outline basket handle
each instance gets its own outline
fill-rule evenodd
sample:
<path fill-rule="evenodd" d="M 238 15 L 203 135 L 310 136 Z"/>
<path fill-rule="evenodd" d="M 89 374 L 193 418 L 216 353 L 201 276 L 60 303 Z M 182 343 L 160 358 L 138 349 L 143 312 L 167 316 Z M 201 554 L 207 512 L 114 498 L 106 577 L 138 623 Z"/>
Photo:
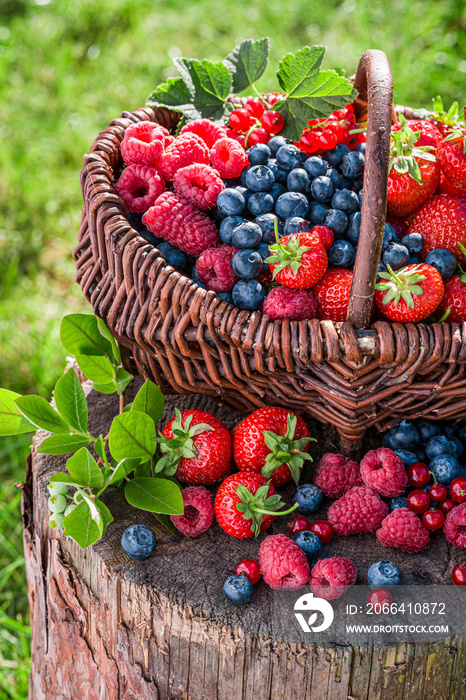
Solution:
<path fill-rule="evenodd" d="M 361 57 L 354 82 L 354 86 L 361 96 L 356 102 L 356 107 L 367 104 L 367 139 L 363 188 L 363 203 L 361 213 L 361 226 L 347 315 L 347 320 L 357 329 L 369 327 L 378 265 L 380 259 L 384 229 L 386 208 L 390 136 L 392 116 L 393 82 L 389 61 L 385 53 L 379 50 L 368 50 Z"/>

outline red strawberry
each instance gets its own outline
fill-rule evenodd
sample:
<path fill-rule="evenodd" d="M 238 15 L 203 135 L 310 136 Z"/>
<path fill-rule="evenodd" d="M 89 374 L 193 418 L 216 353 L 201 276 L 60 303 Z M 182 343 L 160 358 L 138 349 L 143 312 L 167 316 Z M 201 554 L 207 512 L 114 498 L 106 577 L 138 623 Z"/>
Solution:
<path fill-rule="evenodd" d="M 449 181 L 445 176 L 446 175 L 441 174 L 439 185 L 437 189 L 437 194 L 442 194 L 466 197 L 466 187 L 458 186 L 454 183 Z"/>
<path fill-rule="evenodd" d="M 271 478 L 273 485 L 277 486 L 287 483 L 293 479 L 297 483 L 305 460 L 313 459 L 305 452 L 310 440 L 308 428 L 301 418 L 288 409 L 277 407 L 266 407 L 255 411 L 241 422 L 233 431 L 233 450 L 234 460 L 239 470 L 243 472 L 249 472 L 260 473 L 267 478 Z"/>
<path fill-rule="evenodd" d="M 270 246 L 271 256 L 266 259 L 270 266 L 275 281 L 284 286 L 296 289 L 308 289 L 323 277 L 328 265 L 327 254 L 320 238 L 310 232 L 301 232 L 282 237 L 277 243 Z"/>
<path fill-rule="evenodd" d="M 337 322 L 346 320 L 347 309 L 349 301 L 353 274 L 351 270 L 340 268 L 335 268 L 329 267 L 322 279 L 311 289 L 317 300 L 317 317 L 321 320 L 330 320 Z"/>
<path fill-rule="evenodd" d="M 466 321 L 466 275 L 454 275 L 445 282 L 445 294 L 438 308 L 437 315 L 440 318 L 449 322 L 461 322 Z"/>
<path fill-rule="evenodd" d="M 405 217 L 412 213 L 428 200 L 434 193 L 438 185 L 440 177 L 440 168 L 435 156 L 430 150 L 435 150 L 433 146 L 415 146 L 419 138 L 419 132 L 414 132 L 406 123 L 405 119 L 400 115 L 401 125 L 400 131 L 392 131 L 390 153 L 390 162 L 388 182 L 387 211 L 390 216 Z"/>
<path fill-rule="evenodd" d="M 445 138 L 438 150 L 437 156 L 443 174 L 447 180 L 455 190 L 461 191 L 466 189 L 466 131 L 459 130 L 455 130 Z"/>
<path fill-rule="evenodd" d="M 292 511 L 276 512 L 276 508 L 281 508 L 283 504 L 270 481 L 261 475 L 253 472 L 242 472 L 231 475 L 224 480 L 217 492 L 214 504 L 215 513 L 220 527 L 228 534 L 238 539 L 246 539 L 265 531 L 272 523 L 277 515 L 286 514 Z"/>
<path fill-rule="evenodd" d="M 419 147 L 426 146 L 431 146 L 436 149 L 439 145 L 442 139 L 442 137 L 437 127 L 429 121 L 424 119 L 419 119 L 417 120 L 407 120 L 406 124 L 413 132 L 417 132 L 419 135 L 414 145 Z M 391 127 L 392 133 L 401 131 L 402 127 L 401 121 Z"/>
<path fill-rule="evenodd" d="M 169 475 L 176 474 L 178 481 L 195 485 L 209 485 L 223 478 L 231 472 L 231 435 L 225 425 L 217 418 L 210 413 L 196 410 L 189 410 L 181 412 L 175 408 L 176 416 L 165 425 L 158 441 L 164 456 L 158 466 L 165 466 L 165 473 Z"/>
<path fill-rule="evenodd" d="M 427 318 L 439 305 L 444 294 L 444 285 L 438 270 L 430 265 L 422 264 L 415 265 L 411 264 L 395 272 L 388 266 L 389 272 L 378 274 L 384 281 L 376 283 L 375 301 L 378 307 L 389 320 L 403 322 L 415 322 Z"/>
<path fill-rule="evenodd" d="M 418 232 L 424 237 L 424 246 L 420 253 L 421 258 L 425 259 L 428 253 L 437 248 L 444 248 L 450 251 L 460 263 L 464 258 L 463 254 L 458 246 L 458 241 L 466 246 L 466 198 L 448 195 L 435 195 L 417 212 L 407 233 Z"/>

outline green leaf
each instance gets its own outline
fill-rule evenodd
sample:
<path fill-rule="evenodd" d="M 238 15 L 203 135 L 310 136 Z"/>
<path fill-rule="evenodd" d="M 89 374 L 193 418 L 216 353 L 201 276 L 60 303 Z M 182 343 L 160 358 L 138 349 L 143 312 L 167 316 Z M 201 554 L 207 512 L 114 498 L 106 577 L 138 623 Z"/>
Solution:
<path fill-rule="evenodd" d="M 84 391 L 75 371 L 71 368 L 56 382 L 54 393 L 54 397 L 57 409 L 61 416 L 74 428 L 79 431 L 83 432 L 87 432 L 88 414 L 87 403 Z"/>
<path fill-rule="evenodd" d="M 132 458 L 137 458 L 146 460 L 152 457 L 156 448 L 156 444 L 154 441 L 156 434 L 154 420 L 144 413 L 136 411 L 132 411 L 127 413 L 123 413 L 115 417 L 112 423 L 109 435 L 109 445 L 112 456 L 119 461 L 125 457 Z"/>
<path fill-rule="evenodd" d="M 81 448 L 86 446 L 90 443 L 90 439 L 84 435 L 74 434 L 60 434 L 51 436 L 42 441 L 37 450 L 39 454 L 59 455 L 63 455 L 75 452 Z"/>
<path fill-rule="evenodd" d="M 0 391 L 0 436 L 6 436 L 15 435 L 35 431 L 36 426 L 27 419 L 23 415 L 14 401 L 21 395 L 3 388 Z"/>
<path fill-rule="evenodd" d="M 122 413 L 128 412 L 132 410 L 133 406 L 133 403 L 129 403 L 124 406 Z"/>
<path fill-rule="evenodd" d="M 326 50 L 325 46 L 316 45 L 311 47 L 304 47 L 295 54 L 291 53 L 287 53 L 281 60 L 277 73 L 277 77 L 281 88 L 288 96 L 292 95 L 296 97 L 309 95 L 313 87 L 315 79 L 319 72 Z"/>
<path fill-rule="evenodd" d="M 147 380 L 138 392 L 133 402 L 132 410 L 143 412 L 148 415 L 153 419 L 155 424 L 157 424 L 163 413 L 165 402 L 164 395 L 156 384 L 148 380 Z"/>
<path fill-rule="evenodd" d="M 157 107 L 162 106 L 167 106 L 178 110 L 189 115 L 195 109 L 192 103 L 193 96 L 182 78 L 171 78 L 165 83 L 158 86 L 155 91 L 150 94 L 146 101 L 146 104 Z"/>
<path fill-rule="evenodd" d="M 125 489 L 125 496 L 128 502 L 135 507 L 143 510 L 171 515 L 178 515 L 183 513 L 183 500 L 179 487 L 170 480 L 166 479 L 149 477 L 140 477 L 127 482 Z"/>
<path fill-rule="evenodd" d="M 103 459 L 105 458 L 105 449 L 104 444 L 103 435 L 100 435 L 96 441 L 95 440 L 94 449 L 95 451 L 100 458 Z"/>
<path fill-rule="evenodd" d="M 17 406 L 26 418 L 38 427 L 53 433 L 70 433 L 70 427 L 66 422 L 51 406 L 46 399 L 36 395 L 30 395 L 28 396 L 19 396 L 15 401 Z"/>
<path fill-rule="evenodd" d="M 79 482 L 83 486 L 93 489 L 100 489 L 103 485 L 103 476 L 101 471 L 95 460 L 89 451 L 85 448 L 82 448 L 67 461 L 66 467 L 71 476 Z"/>
<path fill-rule="evenodd" d="M 109 341 L 102 337 L 97 324 L 97 319 L 94 315 L 78 314 L 71 314 L 64 317 L 61 324 L 60 333 L 61 342 L 66 351 L 74 355 L 106 355 L 112 358 L 112 347 Z"/>
<path fill-rule="evenodd" d="M 172 533 L 176 533 L 176 528 L 168 515 L 162 514 L 153 513 L 154 517 L 166 528 Z"/>
<path fill-rule="evenodd" d="M 195 59 L 175 58 L 174 62 L 180 72 L 184 82 L 192 96 L 192 102 L 198 114 L 203 118 L 220 119 L 225 115 L 225 101 L 231 92 L 232 78 L 231 73 L 222 62 L 214 63 L 205 59 L 201 61 Z"/>
<path fill-rule="evenodd" d="M 72 477 L 65 472 L 54 473 L 50 478 L 50 483 L 55 483 L 64 484 L 72 486 L 79 486 L 78 482 Z"/>
<path fill-rule="evenodd" d="M 117 364 L 121 364 L 121 356 L 119 348 L 117 343 L 111 332 L 102 319 L 96 316 L 97 322 L 97 326 L 100 333 L 106 340 L 108 340 L 112 348 L 114 359 Z"/>
<path fill-rule="evenodd" d="M 102 501 L 97 500 L 93 502 L 100 514 L 101 518 L 101 528 L 92 518 L 89 506 L 87 502 L 83 501 L 77 505 L 69 515 L 64 518 L 64 535 L 73 538 L 82 549 L 86 548 L 98 541 L 102 536 L 108 524 L 112 522 L 113 518 L 109 510 Z"/>
<path fill-rule="evenodd" d="M 107 357 L 102 355 L 94 355 L 76 354 L 75 356 L 77 364 L 83 373 L 90 381 L 105 385 L 113 381 L 115 376 L 115 369 L 113 365 Z"/>
<path fill-rule="evenodd" d="M 240 93 L 260 78 L 267 66 L 270 47 L 270 39 L 266 37 L 258 40 L 247 39 L 243 41 L 235 47 L 225 60 L 224 63 L 233 75 L 232 91 L 235 93 Z"/>
<path fill-rule="evenodd" d="M 151 460 L 144 462 L 137 465 L 134 470 L 134 476 L 136 477 L 140 477 L 151 476 Z"/>
<path fill-rule="evenodd" d="M 125 390 L 128 385 L 133 379 L 133 375 L 126 371 L 123 367 L 118 367 L 116 375 L 117 391 L 119 395 Z"/>
<path fill-rule="evenodd" d="M 94 382 L 93 385 L 94 390 L 100 393 L 107 394 L 112 394 L 116 392 L 117 390 L 117 385 L 115 380 L 113 380 L 113 381 L 107 384 L 102 384 Z"/>

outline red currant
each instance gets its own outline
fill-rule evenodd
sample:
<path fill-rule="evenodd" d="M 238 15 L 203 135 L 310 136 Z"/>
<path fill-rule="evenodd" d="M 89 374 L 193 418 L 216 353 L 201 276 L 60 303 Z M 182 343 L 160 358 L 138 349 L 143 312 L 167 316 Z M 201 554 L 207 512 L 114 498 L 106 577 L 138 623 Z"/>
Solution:
<path fill-rule="evenodd" d="M 259 98 L 254 97 L 252 98 L 248 98 L 244 106 L 245 109 L 256 119 L 260 119 L 264 113 L 265 109 L 264 105 Z"/>
<path fill-rule="evenodd" d="M 422 520 L 423 524 L 428 530 L 433 531 L 439 530 L 443 525 L 445 521 L 445 517 L 444 513 L 440 510 L 435 508 L 431 508 L 423 513 Z"/>
<path fill-rule="evenodd" d="M 453 582 L 457 585 L 466 586 L 466 562 L 458 564 L 453 568 L 452 573 L 452 578 Z"/>
<path fill-rule="evenodd" d="M 387 589 L 382 588 L 378 588 L 371 591 L 368 596 L 368 603 L 374 606 L 381 606 L 382 609 L 378 609 L 377 613 L 378 612 L 383 612 L 382 606 L 389 606 L 393 603 L 393 598 L 391 594 Z"/>
<path fill-rule="evenodd" d="M 291 537 L 298 533 L 302 531 L 309 531 L 311 526 L 310 520 L 304 516 L 295 516 L 288 524 L 288 529 Z"/>
<path fill-rule="evenodd" d="M 280 132 L 284 124 L 284 120 L 281 113 L 271 110 L 264 113 L 261 119 L 262 126 L 269 134 L 274 135 Z"/>
<path fill-rule="evenodd" d="M 320 150 L 318 139 L 318 134 L 313 131 L 304 131 L 301 137 L 298 145 L 300 149 L 306 152 L 311 154 L 316 153 Z"/>
<path fill-rule="evenodd" d="M 448 495 L 448 491 L 447 487 L 443 484 L 436 482 L 429 489 L 428 494 L 431 500 L 431 501 L 438 502 L 444 501 Z"/>
<path fill-rule="evenodd" d="M 333 538 L 334 532 L 333 526 L 329 522 L 325 520 L 317 520 L 312 523 L 310 527 L 310 531 L 314 532 L 319 538 L 322 544 L 327 544 Z"/>
<path fill-rule="evenodd" d="M 246 109 L 242 108 L 239 108 L 232 111 L 229 117 L 229 124 L 231 128 L 237 132 L 247 132 L 250 128 L 254 122 L 254 119 L 250 113 Z"/>
<path fill-rule="evenodd" d="M 277 95 L 273 95 L 269 97 L 268 101 L 271 106 L 273 106 L 276 102 L 280 101 L 281 97 Z"/>
<path fill-rule="evenodd" d="M 448 498 L 447 498 L 439 504 L 439 509 L 446 515 L 457 505 L 452 499 Z"/>
<path fill-rule="evenodd" d="M 466 502 L 466 477 L 458 477 L 452 481 L 449 487 L 449 495 L 453 501 L 457 503 L 461 503 Z"/>
<path fill-rule="evenodd" d="M 267 143 L 270 139 L 270 135 L 262 128 L 257 128 L 250 132 L 247 138 L 247 142 L 245 143 L 245 147 L 248 148 L 255 145 L 259 143 Z"/>
<path fill-rule="evenodd" d="M 237 134 L 236 139 L 240 144 L 241 146 L 245 147 L 245 143 L 246 135 L 244 134 Z"/>
<path fill-rule="evenodd" d="M 430 499 L 428 495 L 425 491 L 419 489 L 411 492 L 407 497 L 407 504 L 408 508 L 417 514 L 421 514 L 425 512 L 429 507 L 430 503 Z"/>
<path fill-rule="evenodd" d="M 320 239 L 325 249 L 327 250 L 333 245 L 334 239 L 334 235 L 333 231 L 329 227 L 322 225 L 317 225 L 311 228 L 310 233 L 316 234 Z"/>
<path fill-rule="evenodd" d="M 238 132 L 230 128 L 227 128 L 226 131 L 227 138 L 236 139 L 238 135 Z"/>
<path fill-rule="evenodd" d="M 261 575 L 260 567 L 258 562 L 252 559 L 244 559 L 236 566 L 235 573 L 237 575 L 243 574 L 253 584 L 257 583 L 260 579 Z"/>
<path fill-rule="evenodd" d="M 407 467 L 407 471 L 408 481 L 409 485 L 418 488 L 427 485 L 430 480 L 431 476 L 429 469 L 427 465 L 421 462 L 415 462 Z"/>

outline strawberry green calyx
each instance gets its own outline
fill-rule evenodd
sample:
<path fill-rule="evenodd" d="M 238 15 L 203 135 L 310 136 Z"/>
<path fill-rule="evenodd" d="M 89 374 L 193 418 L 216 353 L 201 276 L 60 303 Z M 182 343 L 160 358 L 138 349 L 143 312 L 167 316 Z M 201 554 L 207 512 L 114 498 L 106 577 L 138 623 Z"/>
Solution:
<path fill-rule="evenodd" d="M 270 246 L 270 250 L 273 251 L 271 256 L 265 259 L 266 263 L 275 265 L 273 272 L 273 280 L 277 274 L 289 266 L 296 277 L 301 265 L 301 260 L 302 256 L 306 251 L 310 250 L 310 246 L 299 246 L 300 234 L 295 238 L 291 236 L 285 245 L 281 243 L 279 238 L 277 220 L 274 221 L 275 235 L 277 243 Z"/>
<path fill-rule="evenodd" d="M 262 468 L 262 475 L 266 478 L 270 478 L 273 472 L 282 465 L 286 464 L 289 468 L 296 485 L 299 481 L 300 473 L 305 460 L 312 461 L 312 457 L 307 453 L 303 451 L 310 440 L 316 441 L 314 438 L 306 437 L 294 440 L 293 437 L 295 433 L 297 423 L 297 419 L 295 415 L 289 414 L 287 424 L 287 431 L 284 437 L 276 434 L 271 431 L 262 430 L 266 446 L 272 451 L 266 457 L 264 468 Z"/>
<path fill-rule="evenodd" d="M 387 291 L 383 299 L 383 304 L 388 304 L 393 301 L 396 306 L 401 297 L 410 308 L 414 308 L 414 304 L 413 295 L 421 295 L 425 292 L 418 283 L 426 279 L 425 275 L 418 272 L 420 266 L 416 266 L 411 269 L 407 270 L 403 268 L 395 272 L 388 264 L 387 266 L 388 272 L 379 273 L 379 277 L 387 281 L 375 284 L 375 289 Z"/>
<path fill-rule="evenodd" d="M 277 511 L 276 508 L 282 508 L 285 504 L 278 493 L 267 497 L 270 485 L 270 480 L 258 489 L 253 495 L 246 486 L 240 484 L 237 488 L 236 492 L 241 502 L 236 504 L 236 508 L 242 515 L 245 520 L 252 520 L 251 530 L 252 529 L 256 538 L 259 535 L 263 516 L 268 515 L 275 516 L 286 515 L 294 511 L 298 507 L 298 503 L 284 511 Z"/>
<path fill-rule="evenodd" d="M 198 451 L 194 443 L 194 438 L 202 433 L 215 430 L 207 424 L 201 423 L 191 427 L 193 415 L 187 416 L 183 426 L 181 412 L 176 407 L 175 412 L 175 418 L 172 425 L 173 438 L 166 438 L 161 432 L 155 440 L 159 443 L 161 451 L 165 454 L 158 462 L 156 466 L 157 473 L 163 469 L 165 474 L 170 475 L 174 474 L 181 459 L 186 458 L 193 458 L 198 455 Z"/>
<path fill-rule="evenodd" d="M 439 123 L 448 126 L 456 127 L 462 122 L 459 118 L 459 106 L 457 101 L 453 102 L 447 113 L 444 109 L 442 98 L 438 96 L 432 99 L 433 105 L 433 113 L 426 112 L 426 116 L 432 117 Z"/>
<path fill-rule="evenodd" d="M 434 146 L 414 146 L 415 142 L 419 139 L 420 133 L 412 130 L 408 125 L 404 116 L 400 114 L 401 131 L 392 132 L 391 137 L 390 151 L 389 172 L 393 169 L 398 173 L 403 174 L 407 174 L 420 184 L 422 180 L 421 172 L 418 164 L 416 158 L 434 162 L 436 161 L 436 156 L 428 151 L 434 150 Z"/>
<path fill-rule="evenodd" d="M 466 129 L 461 127 L 462 126 L 457 125 L 449 131 L 448 135 L 444 138 L 444 142 L 455 142 L 462 143 L 463 153 L 466 153 Z"/>

